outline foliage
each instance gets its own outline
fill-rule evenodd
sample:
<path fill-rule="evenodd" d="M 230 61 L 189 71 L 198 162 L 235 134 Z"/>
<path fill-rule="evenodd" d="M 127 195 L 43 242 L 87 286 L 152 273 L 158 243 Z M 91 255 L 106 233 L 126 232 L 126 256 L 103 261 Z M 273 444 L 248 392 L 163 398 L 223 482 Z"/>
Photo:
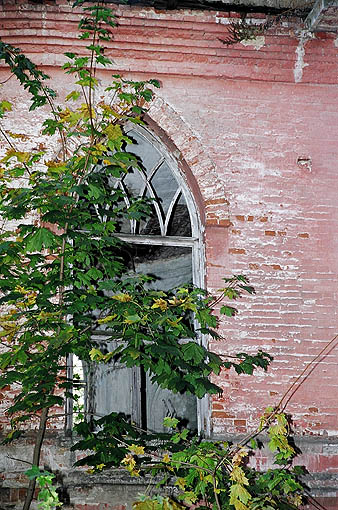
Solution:
<path fill-rule="evenodd" d="M 37 466 L 33 466 L 24 474 L 30 479 L 34 479 L 37 481 L 37 485 L 39 489 L 37 498 L 39 502 L 38 507 L 39 510 L 55 510 L 62 506 L 57 493 L 53 486 L 53 480 L 56 476 L 47 471 L 41 471 Z"/>
<path fill-rule="evenodd" d="M 23 424 L 40 418 L 40 432 L 34 455 L 37 465 L 39 460 L 39 450 L 50 409 L 62 409 L 66 398 L 72 398 L 75 381 L 67 377 L 66 358 L 72 354 L 89 363 L 118 361 L 128 367 L 142 367 L 160 387 L 201 397 L 222 392 L 210 379 L 212 375 L 232 368 L 239 374 L 252 374 L 255 368 L 267 369 L 272 357 L 260 351 L 255 355 L 241 353 L 223 357 L 211 352 L 197 340 L 201 334 L 218 339 L 216 308 L 223 299 L 234 300 L 254 291 L 242 274 L 225 279 L 225 286 L 216 298 L 193 286 L 183 286 L 168 292 L 148 290 L 149 276 L 133 273 L 128 266 L 128 245 L 120 240 L 119 231 L 124 221 L 145 219 L 151 210 L 152 202 L 128 196 L 113 184 L 127 173 L 139 171 L 142 163 L 127 148 L 134 143 L 127 133 L 127 124 L 144 124 L 143 116 L 159 84 L 157 80 L 131 81 L 116 75 L 105 91 L 105 99 L 95 100 L 94 92 L 98 85 L 95 69 L 112 66 L 111 60 L 105 56 L 102 41 L 109 39 L 115 23 L 111 10 L 102 4 L 84 7 L 85 16 L 80 22 L 80 39 L 89 40 L 87 56 L 68 52 L 64 72 L 74 78 L 75 85 L 66 98 L 67 107 L 55 103 L 53 90 L 43 84 L 47 78 L 17 49 L 2 43 L 0 56 L 32 96 L 32 109 L 49 103 L 52 115 L 44 122 L 42 134 L 52 136 L 59 134 L 62 148 L 52 160 L 45 149 L 21 150 L 20 143 L 28 134 L 0 129 L 9 146 L 0 163 L 0 210 L 3 220 L 0 238 L 0 301 L 3 311 L 0 317 L 2 351 L 0 355 L 0 387 L 14 386 L 20 389 L 8 410 L 12 428 L 5 441 L 12 441 L 25 431 Z M 245 464 L 254 447 L 206 441 L 185 429 L 179 429 L 175 420 L 167 419 L 165 424 L 172 430 L 162 435 L 140 430 L 124 415 L 113 413 L 98 420 L 87 416 L 76 425 L 76 431 L 82 438 L 73 448 L 93 451 L 77 464 L 87 464 L 94 471 L 123 465 L 133 477 L 148 472 L 164 475 L 160 486 L 172 478 L 179 491 L 178 502 L 158 496 L 135 504 L 135 509 L 178 509 L 185 505 L 198 502 L 220 509 L 295 508 L 300 487 L 293 472 L 286 467 L 261 474 Z M 288 463 L 294 452 L 287 442 L 288 428 L 284 416 L 270 409 L 263 418 L 262 427 L 269 427 L 270 445 L 278 462 Z M 32 498 L 35 478 L 41 486 L 42 510 L 56 506 L 58 502 L 51 486 L 51 476 L 34 468 L 28 474 L 32 481 L 30 492 Z M 104 326 L 112 339 L 119 340 L 119 347 L 106 355 L 92 340 L 93 332 Z M 0 103 L 0 118 L 11 113 L 12 105 L 6 99 Z M 238 310 L 232 306 L 222 303 L 220 313 L 232 318 Z"/>
<path fill-rule="evenodd" d="M 268 408 L 262 419 L 261 427 L 267 427 L 270 438 L 269 448 L 274 454 L 276 467 L 262 474 L 250 466 L 249 461 L 259 447 L 257 442 L 252 438 L 240 444 L 233 444 L 222 441 L 212 441 L 204 439 L 185 428 L 179 428 L 179 419 L 166 417 L 163 424 L 170 429 L 168 433 L 156 434 L 140 430 L 121 415 L 114 413 L 95 421 L 94 431 L 88 424 L 82 423 L 76 427 L 77 433 L 83 437 L 72 449 L 93 450 L 92 454 L 79 461 L 76 465 L 90 465 L 89 473 L 94 473 L 106 468 L 123 465 L 132 476 L 137 477 L 151 474 L 158 483 L 157 488 L 173 485 L 176 489 L 175 498 L 152 497 L 146 494 L 133 506 L 134 510 L 176 510 L 183 509 L 192 504 L 197 504 L 200 509 L 206 508 L 245 510 L 271 509 L 290 510 L 298 508 L 302 501 L 301 495 L 302 487 L 297 478 L 302 472 L 301 468 L 291 468 L 290 461 L 296 453 L 288 441 L 289 428 L 285 415 Z"/>
<path fill-rule="evenodd" d="M 32 98 L 31 111 L 46 104 L 51 99 L 55 98 L 56 94 L 54 90 L 45 85 L 44 82 L 49 77 L 45 73 L 38 69 L 35 64 L 22 53 L 20 49 L 12 47 L 11 45 L 0 41 L 0 60 L 3 60 L 9 67 L 11 71 L 16 77 L 24 88 L 28 90 Z"/>

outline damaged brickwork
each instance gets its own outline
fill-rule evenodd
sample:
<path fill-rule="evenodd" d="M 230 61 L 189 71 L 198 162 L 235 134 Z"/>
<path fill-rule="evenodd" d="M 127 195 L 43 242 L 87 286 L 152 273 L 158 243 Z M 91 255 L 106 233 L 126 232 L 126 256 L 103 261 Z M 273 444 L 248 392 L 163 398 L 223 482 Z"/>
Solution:
<path fill-rule="evenodd" d="M 206 287 L 215 293 L 221 286 L 224 275 L 245 273 L 256 290 L 256 296 L 242 299 L 236 319 L 222 318 L 220 324 L 223 340 L 211 345 L 216 353 L 255 352 L 260 347 L 275 358 L 267 374 L 262 372 L 250 378 L 223 372 L 214 380 L 225 392 L 212 400 L 204 416 L 214 437 L 227 438 L 253 430 L 266 406 L 274 405 L 302 371 L 337 333 L 338 221 L 337 141 L 338 137 L 337 39 L 334 34 L 324 33 L 309 36 L 296 21 L 270 30 L 259 40 L 227 47 L 220 41 L 227 29 L 226 20 L 237 18 L 237 14 L 212 11 L 158 11 L 152 8 L 118 6 L 119 25 L 106 53 L 114 59 L 117 73 L 140 78 L 158 78 L 162 86 L 148 114 L 149 126 L 176 158 L 183 177 L 193 193 L 203 228 Z M 337 350 L 333 349 L 320 362 L 288 403 L 287 410 L 292 416 L 296 441 L 303 453 L 298 460 L 309 468 L 309 488 L 329 508 L 335 508 L 338 495 Z M 0 7 L 1 39 L 19 47 L 54 79 L 61 99 L 70 91 L 60 68 L 65 51 L 81 51 L 81 44 L 76 38 L 78 16 L 66 1 L 60 0 L 43 4 L 4 0 Z M 57 473 L 70 499 L 67 508 L 78 510 L 129 510 L 132 496 L 143 489 L 134 481 L 130 486 L 124 475 L 104 475 L 93 483 L 85 473 L 75 473 L 71 467 L 75 459 L 68 451 L 70 439 L 64 437 L 62 421 L 54 424 L 44 451 L 43 463 Z M 28 459 L 28 443 L 1 450 L 0 510 L 19 509 L 23 494 L 25 464 L 14 459 Z M 45 113 L 36 112 L 33 127 L 28 112 L 28 99 L 12 77 L 9 86 L 1 88 L 2 95 L 19 107 L 17 117 L 9 114 L 7 127 L 12 130 L 25 130 L 35 135 L 34 144 L 45 143 L 38 133 Z M 0 423 L 5 431 L 8 424 L 4 412 L 13 394 L 4 390 L 1 395 Z M 103 84 L 108 83 L 111 73 L 99 71 L 98 76 Z M 258 462 L 262 469 L 268 467 L 268 457 L 263 453 Z M 1 81 L 8 79 L 8 70 L 1 66 Z M 252 15 L 252 19 L 263 19 L 264 15 Z M 59 149 L 56 139 L 52 152 Z"/>

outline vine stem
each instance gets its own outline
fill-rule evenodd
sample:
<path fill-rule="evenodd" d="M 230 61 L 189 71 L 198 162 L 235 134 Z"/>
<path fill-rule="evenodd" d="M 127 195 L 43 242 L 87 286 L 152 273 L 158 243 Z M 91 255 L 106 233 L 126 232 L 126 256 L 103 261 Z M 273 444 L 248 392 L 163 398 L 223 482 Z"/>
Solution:
<path fill-rule="evenodd" d="M 32 461 L 32 465 L 39 466 L 41 450 L 46 430 L 48 415 L 49 408 L 42 408 L 42 414 L 41 412 L 39 427 L 34 447 L 33 457 Z M 32 502 L 36 485 L 36 479 L 34 478 L 30 480 L 25 500 L 23 510 L 29 510 Z"/>
<path fill-rule="evenodd" d="M 222 510 L 221 507 L 218 496 L 217 492 L 216 479 L 213 475 L 213 486 L 215 499 L 217 507 L 218 510 Z"/>
<path fill-rule="evenodd" d="M 10 80 L 14 75 L 14 73 L 12 73 L 8 78 L 3 81 L 0 81 L 0 84 L 4 84 Z"/>
<path fill-rule="evenodd" d="M 39 427 L 34 447 L 32 465 L 35 465 L 39 467 L 40 461 L 41 450 L 46 430 L 48 418 L 49 407 L 44 407 L 42 411 L 40 418 Z M 59 303 L 62 307 L 63 301 L 64 287 L 62 283 L 64 276 L 64 263 L 65 243 L 65 239 L 64 237 L 61 250 L 60 273 L 60 279 L 61 285 L 59 295 Z M 29 510 L 32 502 L 36 485 L 36 477 L 30 480 L 24 504 L 23 510 Z"/>
<path fill-rule="evenodd" d="M 39 427 L 37 435 L 35 442 L 33 456 L 32 465 L 39 467 L 40 461 L 41 450 L 46 430 L 48 418 L 49 407 L 45 407 L 42 411 L 40 418 Z M 36 477 L 30 480 L 24 504 L 23 510 L 29 510 L 32 502 L 36 485 Z M 63 282 L 64 272 L 64 261 L 65 241 L 64 237 L 62 247 L 62 253 L 60 267 L 60 281 Z M 61 286 L 59 296 L 59 303 L 62 307 L 63 301 L 64 287 L 61 282 Z"/>
<path fill-rule="evenodd" d="M 315 369 L 322 360 L 324 358 L 337 346 L 336 341 L 338 337 L 337 333 L 320 351 L 305 367 L 283 394 L 279 401 L 271 413 L 266 419 L 264 426 L 256 428 L 253 432 L 249 434 L 242 440 L 238 446 L 238 449 L 247 444 L 252 439 L 258 436 L 262 431 L 267 429 L 270 424 L 278 413 L 284 412 L 288 404 L 294 395 Z"/>
<path fill-rule="evenodd" d="M 56 121 L 60 120 L 59 119 L 54 103 L 45 87 L 41 81 L 41 87 L 47 101 L 50 107 L 52 113 Z M 59 122 L 57 128 L 60 136 L 62 147 L 62 151 L 64 161 L 66 159 L 67 149 L 67 144 L 64 129 L 60 127 Z"/>
<path fill-rule="evenodd" d="M 13 150 L 17 150 L 15 146 L 11 141 L 7 135 L 4 129 L 0 123 L 0 132 L 8 144 Z M 23 161 L 23 166 L 27 172 L 30 177 L 31 173 L 26 163 L 24 162 Z"/>

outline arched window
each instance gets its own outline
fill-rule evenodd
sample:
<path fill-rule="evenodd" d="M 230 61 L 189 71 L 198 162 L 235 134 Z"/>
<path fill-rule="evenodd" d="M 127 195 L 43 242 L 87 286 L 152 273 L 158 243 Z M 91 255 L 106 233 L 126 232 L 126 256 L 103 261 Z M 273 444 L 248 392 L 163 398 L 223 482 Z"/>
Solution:
<path fill-rule="evenodd" d="M 135 271 L 156 276 L 156 280 L 151 283 L 152 288 L 167 290 L 183 284 L 192 282 L 198 286 L 202 285 L 201 230 L 197 210 L 191 193 L 179 169 L 175 158 L 171 155 L 162 142 L 145 128 L 132 125 L 128 130 L 128 136 L 137 142 L 127 149 L 138 157 L 141 163 L 141 170 L 125 174 L 122 178 L 111 181 L 111 186 L 121 188 L 124 192 L 124 199 L 128 206 L 130 196 L 148 197 L 152 199 L 151 203 L 152 213 L 145 221 L 126 220 L 119 227 L 117 236 L 129 243 L 128 257 Z M 194 396 L 176 394 L 160 388 L 151 382 L 149 377 L 139 368 L 126 368 L 117 362 L 106 364 L 94 364 L 85 366 L 85 380 L 86 384 L 85 411 L 92 416 L 98 417 L 114 411 L 127 413 L 135 423 L 151 430 L 161 431 L 164 416 L 174 416 L 188 421 L 191 428 L 197 428 L 197 411 L 196 400 Z M 117 344 L 105 338 L 105 331 L 93 334 L 93 340 L 99 344 L 101 349 L 112 351 Z"/>

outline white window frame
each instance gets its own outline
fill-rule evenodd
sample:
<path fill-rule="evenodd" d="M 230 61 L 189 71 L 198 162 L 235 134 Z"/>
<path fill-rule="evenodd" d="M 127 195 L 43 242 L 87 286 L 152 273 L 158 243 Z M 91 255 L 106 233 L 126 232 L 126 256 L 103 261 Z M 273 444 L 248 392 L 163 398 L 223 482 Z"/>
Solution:
<path fill-rule="evenodd" d="M 126 135 L 133 129 L 149 143 L 154 146 L 163 157 L 161 161 L 165 160 L 178 183 L 184 197 L 189 212 L 191 228 L 191 237 L 175 236 L 148 235 L 119 233 L 115 235 L 123 241 L 133 244 L 145 245 L 186 247 L 191 248 L 192 254 L 192 270 L 193 284 L 201 289 L 205 288 L 205 255 L 203 237 L 204 232 L 198 209 L 195 202 L 193 195 L 187 183 L 186 177 L 180 168 L 177 160 L 173 154 L 168 150 L 162 140 L 146 127 L 133 124 L 130 123 L 126 128 Z M 198 432 L 203 433 L 206 437 L 210 437 L 210 414 L 209 397 L 206 396 L 201 399 L 197 399 L 197 418 Z M 71 399 L 67 399 L 66 406 L 66 430 L 72 429 L 72 404 Z M 140 414 L 139 403 L 135 397 L 136 392 L 132 392 L 134 396 L 132 406 L 136 415 Z M 67 376 L 72 379 L 73 373 L 73 362 L 70 358 L 67 370 Z M 201 344 L 207 346 L 207 339 L 205 335 L 199 335 L 198 340 Z M 134 375 L 135 384 L 138 384 L 136 372 Z"/>

